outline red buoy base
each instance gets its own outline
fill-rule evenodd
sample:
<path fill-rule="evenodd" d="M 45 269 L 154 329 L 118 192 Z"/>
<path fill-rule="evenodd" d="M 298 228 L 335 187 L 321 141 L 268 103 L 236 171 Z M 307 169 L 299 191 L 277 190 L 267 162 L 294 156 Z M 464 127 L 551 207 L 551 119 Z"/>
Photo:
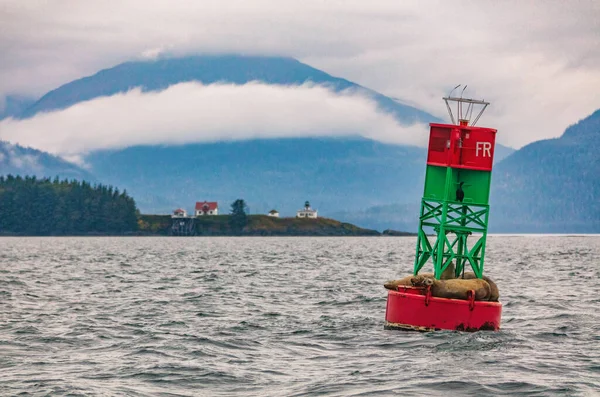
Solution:
<path fill-rule="evenodd" d="M 411 287 L 399 286 L 397 291 L 392 290 L 388 292 L 385 329 L 416 330 L 420 331 L 449 330 L 467 331 L 471 332 L 483 330 L 498 331 L 500 327 L 502 304 L 498 302 L 480 301 L 474 301 L 474 294 L 469 295 L 469 300 L 461 300 L 435 297 L 431 296 L 431 289 L 423 287 Z"/>

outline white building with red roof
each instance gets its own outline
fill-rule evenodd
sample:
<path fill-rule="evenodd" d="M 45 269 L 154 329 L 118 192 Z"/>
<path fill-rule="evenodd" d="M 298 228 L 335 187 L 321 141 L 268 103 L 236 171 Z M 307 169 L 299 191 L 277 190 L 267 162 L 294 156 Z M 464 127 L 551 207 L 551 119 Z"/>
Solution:
<path fill-rule="evenodd" d="M 218 215 L 218 203 L 216 202 L 210 202 L 204 201 L 206 202 L 196 202 L 195 209 L 195 216 L 216 215 Z"/>
<path fill-rule="evenodd" d="M 187 212 L 183 209 L 179 208 L 175 210 L 174 209 L 172 217 L 175 218 L 182 218 L 187 217 Z"/>

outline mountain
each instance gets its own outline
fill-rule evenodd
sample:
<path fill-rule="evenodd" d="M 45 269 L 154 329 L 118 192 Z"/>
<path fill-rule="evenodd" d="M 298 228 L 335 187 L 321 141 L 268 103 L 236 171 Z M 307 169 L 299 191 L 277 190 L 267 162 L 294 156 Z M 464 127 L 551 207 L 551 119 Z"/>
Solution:
<path fill-rule="evenodd" d="M 293 215 L 307 199 L 324 214 L 348 211 L 341 219 L 349 219 L 369 207 L 396 202 L 418 202 L 421 194 L 425 168 L 426 150 L 419 148 L 386 144 L 362 138 L 287 138 L 289 139 L 255 140 L 174 146 L 138 146 L 116 151 L 98 151 L 85 158 L 96 176 L 106 183 L 123 186 L 135 197 L 139 207 L 146 211 L 164 213 L 181 206 L 190 210 L 195 200 L 218 200 L 222 206 L 240 197 L 249 202 L 252 213 L 265 213 L 274 207 L 284 215 Z"/>
<path fill-rule="evenodd" d="M 93 182 L 96 180 L 89 172 L 71 163 L 45 152 L 8 143 L 0 140 L 0 175 L 34 175 L 40 177 L 52 177 L 59 176 L 60 178 L 75 179 L 83 179 Z"/>
<path fill-rule="evenodd" d="M 560 138 L 534 142 L 509 155 L 494 167 L 492 181 L 489 231 L 497 233 L 600 233 L 600 109 L 588 117 L 569 127 Z M 399 200 L 394 204 L 376 206 L 353 212 L 343 211 L 332 214 L 334 218 L 380 230 L 391 227 L 413 230 L 418 224 L 419 199 L 409 202 Z"/>
<path fill-rule="evenodd" d="M 33 105 L 36 101 L 35 99 L 27 97 L 10 95 L 5 97 L 3 102 L 0 102 L 0 120 L 9 117 L 13 117 L 20 116 L 25 110 Z"/>
<path fill-rule="evenodd" d="M 423 148 L 385 144 L 362 138 L 343 138 L 270 139 L 173 146 L 139 146 L 113 151 L 96 151 L 87 156 L 85 160 L 94 176 L 103 183 L 116 185 L 127 189 L 143 212 L 167 213 L 177 207 L 190 208 L 196 200 L 218 200 L 223 211 L 235 198 L 244 198 L 250 205 L 251 213 L 263 213 L 275 207 L 285 216 L 291 216 L 307 199 L 324 215 L 343 213 L 349 219 L 364 213 L 371 207 L 411 206 L 419 201 L 422 190 L 426 154 Z M 82 101 L 126 91 L 134 87 L 143 87 L 145 91 L 159 90 L 180 82 L 197 81 L 207 84 L 218 82 L 243 84 L 253 80 L 271 84 L 296 85 L 308 82 L 327 85 L 338 91 L 349 89 L 358 90 L 374 98 L 380 108 L 392 113 L 401 123 L 442 121 L 434 116 L 346 80 L 335 77 L 290 58 L 223 55 L 219 56 L 198 56 L 151 61 L 127 62 L 64 85 L 48 93 L 19 116 L 25 118 L 40 112 L 61 109 Z M 497 145 L 496 161 L 511 153 L 513 149 Z M 386 226 L 398 230 L 397 218 L 388 218 Z M 414 216 L 413 212 L 401 211 L 394 216 Z"/>
<path fill-rule="evenodd" d="M 307 82 L 326 84 L 336 91 L 348 89 L 356 89 L 373 98 L 382 110 L 392 113 L 400 120 L 407 123 L 418 121 L 424 122 L 439 121 L 436 117 L 416 108 L 402 104 L 397 101 L 344 79 L 335 77 L 291 58 L 279 57 L 226 55 L 205 55 L 149 61 L 127 62 L 66 84 L 46 94 L 35 103 L 19 115 L 23 118 L 30 117 L 39 112 L 65 108 L 79 102 L 102 96 L 108 96 L 127 91 L 135 87 L 142 87 L 146 91 L 156 91 L 181 82 L 197 81 L 206 84 L 221 82 L 243 84 L 253 81 L 282 85 L 300 85 Z"/>
<path fill-rule="evenodd" d="M 178 205 L 190 209 L 196 200 L 218 200 L 226 212 L 231 201 L 241 197 L 248 201 L 252 213 L 260 213 L 275 208 L 289 216 L 308 199 L 323 214 L 371 228 L 414 229 L 425 169 L 425 149 L 413 147 L 390 145 L 354 137 L 350 138 L 272 139 L 175 146 L 137 146 L 115 151 L 100 151 L 90 154 L 86 159 L 92 173 L 45 153 L 2 143 L 0 147 L 0 173 L 29 173 L 52 176 L 56 174 L 92 179 L 126 188 L 136 199 L 142 211 L 167 212 Z M 492 179 L 490 232 L 600 232 L 600 110 L 568 128 L 560 138 L 534 142 L 513 153 L 511 149 L 497 145 L 494 174 Z M 180 82 L 197 81 L 207 84 L 218 82 L 241 84 L 253 81 L 275 84 L 295 85 L 310 82 L 327 85 L 338 91 L 349 89 L 358 90 L 374 98 L 380 108 L 393 114 L 401 123 L 441 121 L 432 115 L 341 78 L 335 77 L 290 58 L 224 55 L 220 56 L 200 56 L 142 62 L 128 62 L 72 82 L 51 91 L 23 111 L 29 103 L 15 99 L 6 102 L 3 113 L 25 118 L 42 111 L 65 108 L 79 102 L 140 87 L 146 90 L 159 90 Z"/>
<path fill-rule="evenodd" d="M 413 192 L 414 180 L 422 174 L 421 167 L 414 167 L 424 156 L 423 149 L 383 144 L 364 139 L 271 139 L 227 143 L 132 147 L 117 151 L 98 151 L 85 158 L 92 172 L 104 183 L 127 187 L 143 211 L 164 213 L 176 206 L 188 206 L 200 199 L 219 200 L 222 204 L 242 196 L 251 204 L 253 212 L 267 211 L 274 207 L 290 215 L 308 199 L 323 210 L 354 209 L 385 203 Z M 220 82 L 239 84 L 258 81 L 268 84 L 297 85 L 309 82 L 326 85 L 337 91 L 348 89 L 357 90 L 373 98 L 381 109 L 391 113 L 403 123 L 441 121 L 434 116 L 346 80 L 335 77 L 290 58 L 258 56 L 208 55 L 150 61 L 127 62 L 66 84 L 46 94 L 19 116 L 25 118 L 41 112 L 65 108 L 79 102 L 126 91 L 139 86 L 146 91 L 160 90 L 181 82 L 198 81 L 207 84 Z M 386 190 L 396 192 L 395 196 L 387 194 Z M 390 183 L 398 187 L 389 189 Z"/>
<path fill-rule="evenodd" d="M 568 128 L 560 138 L 538 141 L 526 146 L 509 156 L 495 168 L 491 196 L 492 210 L 490 214 L 492 224 L 496 230 L 517 232 L 600 233 L 600 109 L 589 116 Z"/>
<path fill-rule="evenodd" d="M 362 138 L 319 138 L 256 140 L 165 147 L 161 146 L 140 146 L 117 151 L 97 151 L 86 158 L 96 176 L 105 183 L 123 185 L 135 198 L 140 208 L 157 212 L 169 212 L 178 206 L 189 209 L 198 200 L 218 200 L 222 208 L 237 198 L 244 198 L 249 204 L 252 213 L 265 213 L 274 207 L 284 215 L 292 215 L 308 200 L 325 215 L 341 209 L 354 211 L 404 198 L 413 198 L 420 194 L 420 185 L 424 172 L 425 149 L 385 144 Z M 159 197 L 166 199 L 161 202 L 156 201 Z"/>

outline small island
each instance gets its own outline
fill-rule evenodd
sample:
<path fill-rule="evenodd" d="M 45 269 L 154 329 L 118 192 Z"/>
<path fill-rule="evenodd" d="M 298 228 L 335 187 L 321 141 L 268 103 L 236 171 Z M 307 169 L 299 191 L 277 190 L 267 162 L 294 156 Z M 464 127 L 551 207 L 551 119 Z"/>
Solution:
<path fill-rule="evenodd" d="M 237 228 L 234 215 L 205 216 L 194 218 L 193 221 L 173 219 L 170 215 L 140 215 L 138 222 L 138 235 L 166 235 L 211 236 L 377 236 L 381 234 L 376 230 L 366 229 L 347 223 L 340 222 L 336 220 L 321 217 L 316 219 L 300 218 L 283 218 L 266 215 L 246 215 L 246 224 Z M 177 221 L 184 224 L 177 226 Z"/>
<path fill-rule="evenodd" d="M 278 211 L 274 209 L 263 215 L 249 214 L 244 199 L 235 199 L 224 215 L 220 213 L 217 202 L 197 202 L 193 215 L 188 216 L 184 209 L 178 208 L 170 215 L 150 215 L 140 214 L 133 198 L 123 191 L 113 187 L 81 181 L 15 176 L 0 176 L 0 235 L 11 236 L 219 236 L 382 236 L 379 231 L 360 227 L 318 215 L 307 200 L 295 217 L 280 217 Z M 384 236 L 414 236 L 415 234 L 385 230 Z"/>
<path fill-rule="evenodd" d="M 381 235 L 386 236 L 400 237 L 413 236 L 417 236 L 418 234 L 416 233 L 400 231 L 395 230 L 391 229 L 385 229 L 381 234 Z"/>
<path fill-rule="evenodd" d="M 296 217 L 280 217 L 279 212 L 273 209 L 264 215 L 260 214 L 248 215 L 246 202 L 242 199 L 237 199 L 232 203 L 228 214 L 220 214 L 218 202 L 212 201 L 198 201 L 195 205 L 193 215 L 188 216 L 187 211 L 181 208 L 174 210 L 172 215 L 140 215 L 138 223 L 138 234 L 143 235 L 200 236 L 380 236 L 378 230 L 365 229 L 354 225 L 323 217 L 318 217 L 317 211 L 310 206 L 310 202 L 306 201 L 303 208 L 297 211 Z"/>

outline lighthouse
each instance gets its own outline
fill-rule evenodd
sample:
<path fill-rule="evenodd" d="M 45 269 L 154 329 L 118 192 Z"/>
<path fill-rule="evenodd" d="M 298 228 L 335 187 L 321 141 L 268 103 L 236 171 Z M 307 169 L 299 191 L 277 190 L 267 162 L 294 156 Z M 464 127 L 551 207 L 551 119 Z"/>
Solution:
<path fill-rule="evenodd" d="M 436 295 L 436 289 L 460 287 L 474 283 L 464 283 L 466 270 L 471 278 L 483 279 L 486 243 L 490 207 L 489 200 L 496 134 L 497 129 L 475 126 L 490 102 L 453 96 L 451 94 L 444 99 L 450 118 L 451 124 L 430 123 L 424 187 L 419 216 L 419 227 L 412 275 L 417 276 L 428 264 L 432 265 L 433 275 L 425 285 L 405 285 L 389 291 L 386 312 L 386 328 L 419 329 L 429 330 L 448 329 L 473 331 L 478 330 L 497 330 L 500 326 L 502 303 L 477 299 L 476 291 L 466 290 L 465 299 L 452 299 Z M 451 278 L 458 279 L 450 283 L 440 280 L 444 272 L 453 271 Z"/>

